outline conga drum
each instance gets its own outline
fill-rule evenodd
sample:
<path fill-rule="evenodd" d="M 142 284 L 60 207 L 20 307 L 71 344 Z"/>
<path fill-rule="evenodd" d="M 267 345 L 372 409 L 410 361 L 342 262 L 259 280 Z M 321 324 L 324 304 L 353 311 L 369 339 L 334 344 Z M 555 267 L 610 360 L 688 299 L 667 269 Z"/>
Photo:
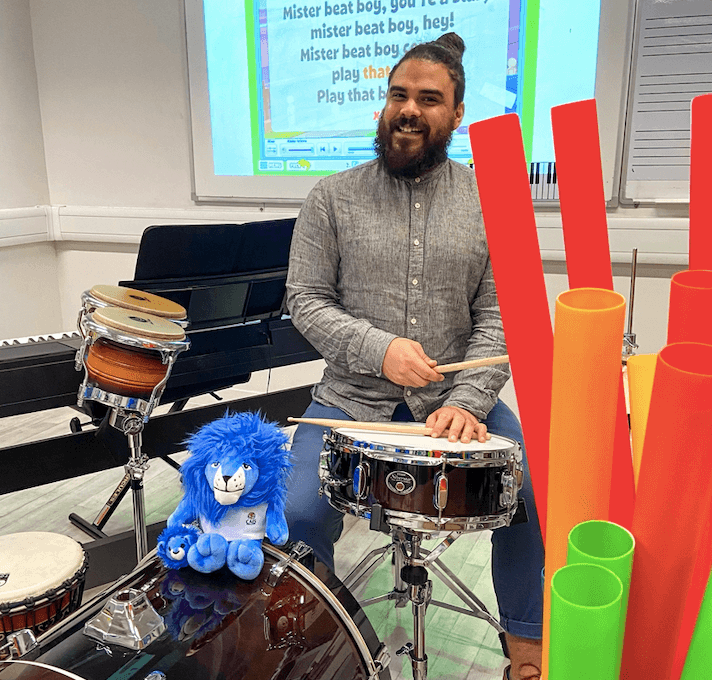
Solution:
<path fill-rule="evenodd" d="M 63 535 L 45 532 L 26 532 L 0 536 L 0 641 L 9 634 L 28 628 L 39 635 L 80 607 L 88 564 L 88 556 L 79 543 Z"/>

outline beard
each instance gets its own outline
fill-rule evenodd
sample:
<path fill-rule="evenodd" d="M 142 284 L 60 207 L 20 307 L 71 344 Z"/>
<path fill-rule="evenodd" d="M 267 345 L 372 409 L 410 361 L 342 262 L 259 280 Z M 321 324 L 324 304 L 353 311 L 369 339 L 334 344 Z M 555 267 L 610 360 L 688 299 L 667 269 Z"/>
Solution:
<path fill-rule="evenodd" d="M 379 119 L 374 145 L 377 156 L 383 163 L 387 171 L 393 176 L 399 178 L 415 178 L 430 170 L 443 162 L 447 159 L 447 150 L 451 141 L 453 131 L 452 125 L 434 130 L 425 122 L 414 117 L 409 118 L 404 116 L 399 117 L 387 124 L 382 113 Z M 423 144 L 416 150 L 411 150 L 394 143 L 393 133 L 398 127 L 409 126 L 419 129 L 423 137 Z M 451 122 L 455 121 L 454 113 Z"/>

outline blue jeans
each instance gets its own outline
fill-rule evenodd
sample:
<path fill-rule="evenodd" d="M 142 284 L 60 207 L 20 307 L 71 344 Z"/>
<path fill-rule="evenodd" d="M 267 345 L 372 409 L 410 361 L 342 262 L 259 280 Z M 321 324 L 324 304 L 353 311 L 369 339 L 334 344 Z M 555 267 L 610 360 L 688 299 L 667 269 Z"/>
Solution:
<path fill-rule="evenodd" d="M 542 638 L 543 600 L 541 574 L 544 564 L 544 551 L 525 450 L 522 444 L 524 464 L 524 481 L 519 494 L 525 501 L 530 521 L 525 523 L 497 529 L 492 532 L 492 576 L 500 614 L 500 623 L 507 632 L 517 636 L 538 639 Z M 339 538 L 343 525 L 343 515 L 330 505 L 326 496 L 319 497 L 318 459 L 323 446 L 324 427 L 300 423 L 295 433 L 292 446 L 294 468 L 288 486 L 286 513 L 291 539 L 304 541 L 312 547 L 317 558 L 333 570 L 334 566 L 334 542 Z M 498 401 L 484 421 L 490 432 L 522 442 L 523 438 L 520 425 L 515 415 L 502 401 Z M 339 409 L 322 405 L 313 400 L 303 417 L 354 420 Z M 400 408 L 393 418 L 399 419 Z"/>

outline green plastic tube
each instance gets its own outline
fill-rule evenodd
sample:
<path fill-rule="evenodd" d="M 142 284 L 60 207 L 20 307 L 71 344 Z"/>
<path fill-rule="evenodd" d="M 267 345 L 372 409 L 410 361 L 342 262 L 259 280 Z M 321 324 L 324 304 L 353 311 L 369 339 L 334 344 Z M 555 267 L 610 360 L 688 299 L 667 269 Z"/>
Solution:
<path fill-rule="evenodd" d="M 708 676 L 712 665 L 712 575 L 707 586 L 697 619 L 684 667 L 680 680 L 699 680 Z"/>
<path fill-rule="evenodd" d="M 620 578 L 607 568 L 593 564 L 574 564 L 565 566 L 556 571 L 551 582 L 551 605 L 548 679 L 554 680 L 618 680 L 619 670 L 620 609 L 623 587 Z"/>
<path fill-rule="evenodd" d="M 591 520 L 577 525 L 571 530 L 568 539 L 567 564 L 597 564 L 611 570 L 621 581 L 623 589 L 620 612 L 620 634 L 618 652 L 618 668 L 620 668 L 625 627 L 625 622 L 629 596 L 635 543 L 633 535 L 625 528 L 612 522 L 597 520 Z"/>

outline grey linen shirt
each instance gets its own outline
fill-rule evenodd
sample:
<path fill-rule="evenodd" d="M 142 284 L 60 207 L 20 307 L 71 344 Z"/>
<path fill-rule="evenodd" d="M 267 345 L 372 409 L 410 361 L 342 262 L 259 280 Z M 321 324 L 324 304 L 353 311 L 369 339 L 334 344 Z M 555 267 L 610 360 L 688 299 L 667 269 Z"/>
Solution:
<path fill-rule="evenodd" d="M 474 172 L 451 159 L 415 180 L 390 177 L 378 159 L 337 174 L 322 178 L 310 193 L 299 214 L 292 241 L 287 286 L 287 303 L 294 325 L 324 357 L 327 365 L 321 381 L 313 388 L 313 398 L 324 405 L 338 407 L 356 420 L 389 421 L 397 404 L 404 401 L 418 421 L 443 405 L 460 406 L 481 419 L 489 412 L 509 375 L 509 364 L 445 374 L 445 380 L 416 389 L 393 384 L 381 372 L 387 347 L 396 336 L 419 341 L 427 355 L 443 364 L 507 353 Z"/>

